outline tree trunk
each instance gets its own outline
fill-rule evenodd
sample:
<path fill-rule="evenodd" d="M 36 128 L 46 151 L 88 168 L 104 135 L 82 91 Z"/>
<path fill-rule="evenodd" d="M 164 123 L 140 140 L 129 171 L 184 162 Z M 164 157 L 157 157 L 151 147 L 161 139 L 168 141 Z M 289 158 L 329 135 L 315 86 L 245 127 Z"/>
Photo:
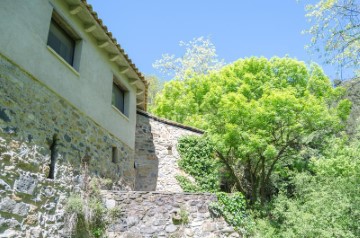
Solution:
<path fill-rule="evenodd" d="M 217 155 L 220 159 L 223 162 L 230 173 L 231 177 L 234 179 L 235 183 L 236 189 L 245 195 L 246 195 L 246 191 L 242 188 L 240 180 L 237 177 L 234 170 L 231 165 L 227 158 L 226 158 L 218 151 L 216 151 Z"/>

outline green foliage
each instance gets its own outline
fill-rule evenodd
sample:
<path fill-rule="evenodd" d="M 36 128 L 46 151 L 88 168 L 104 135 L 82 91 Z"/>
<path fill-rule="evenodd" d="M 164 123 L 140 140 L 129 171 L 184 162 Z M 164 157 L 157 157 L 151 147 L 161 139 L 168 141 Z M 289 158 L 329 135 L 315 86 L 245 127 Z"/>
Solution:
<path fill-rule="evenodd" d="M 184 207 L 181 207 L 180 210 L 179 214 L 181 219 L 181 224 L 188 224 L 189 222 L 189 215 L 187 211 Z"/>
<path fill-rule="evenodd" d="M 316 4 L 308 5 L 306 17 L 307 16 L 312 25 L 312 27 L 306 32 L 312 35 L 311 43 L 309 45 L 316 53 L 320 52 L 322 56 L 326 59 L 326 63 L 337 64 L 341 67 L 353 67 L 359 75 L 359 71 L 360 33 L 360 5 L 358 0 L 319 0 Z"/>
<path fill-rule="evenodd" d="M 189 215 L 185 207 L 181 206 L 179 211 L 178 213 L 176 212 L 174 216 L 172 218 L 173 224 L 178 225 L 185 225 L 189 223 Z"/>
<path fill-rule="evenodd" d="M 296 170 L 306 169 L 309 157 L 303 156 L 302 152 L 321 148 L 328 137 L 339 132 L 343 127 L 343 122 L 347 119 L 351 104 L 346 100 L 340 100 L 344 90 L 340 88 L 334 89 L 328 79 L 319 66 L 313 65 L 309 68 L 302 62 L 288 58 L 275 58 L 269 60 L 264 58 L 251 58 L 239 60 L 217 72 L 213 72 L 208 75 L 198 75 L 180 81 L 176 80 L 166 83 L 162 93 L 157 96 L 154 111 L 157 115 L 189 125 L 205 129 L 214 149 L 216 157 L 220 159 L 235 182 L 236 189 L 244 193 L 246 197 L 250 199 L 253 205 L 259 198 L 262 203 L 268 201 L 280 187 L 277 181 L 288 180 L 292 173 Z M 190 166 L 191 163 L 197 163 L 198 158 L 188 163 L 185 171 L 190 171 L 193 167 L 193 174 L 198 173 L 200 179 L 202 164 Z"/>
<path fill-rule="evenodd" d="M 256 226 L 254 232 L 254 237 L 360 237 L 360 228 L 358 223 L 360 219 L 360 176 L 360 160 L 357 158 L 360 153 L 360 144 L 358 140 L 347 144 L 346 139 L 332 139 L 322 156 L 312 159 L 312 169 L 314 174 L 310 174 L 305 172 L 297 174 L 292 181 L 295 187 L 294 195 L 289 197 L 287 191 L 282 191 L 277 198 L 273 201 L 269 210 L 265 214 L 258 214 L 255 217 Z"/>
<path fill-rule="evenodd" d="M 65 209 L 66 213 L 67 213 L 69 230 L 73 237 L 96 238 L 104 237 L 106 228 L 108 224 L 108 220 L 105 218 L 108 216 L 108 212 L 101 200 L 100 192 L 100 188 L 101 184 L 105 185 L 110 183 L 106 180 L 94 178 L 89 182 L 88 179 L 87 174 L 85 171 L 84 179 L 84 183 L 85 191 L 81 194 L 74 194 L 69 197 L 66 204 Z"/>
<path fill-rule="evenodd" d="M 237 229 L 242 231 L 243 234 L 245 234 L 244 226 L 249 226 L 250 222 L 249 217 L 246 210 L 246 201 L 243 195 L 239 192 L 231 194 L 227 194 L 222 192 L 218 192 L 217 197 L 218 201 L 211 204 L 209 208 L 215 216 L 219 216 L 219 215 L 223 216 L 227 223 L 233 226 Z"/>
<path fill-rule="evenodd" d="M 205 191 L 212 192 L 219 191 L 219 175 L 218 171 L 220 165 L 218 160 L 214 156 L 214 147 L 208 139 L 204 137 L 192 136 L 184 137 L 179 140 L 178 148 L 181 158 L 178 163 L 179 163 L 179 167 L 194 178 L 196 183 L 192 183 L 190 180 L 183 176 L 176 176 L 176 178 L 179 182 L 184 191 L 189 192 L 194 192 Z"/>
<path fill-rule="evenodd" d="M 68 199 L 65 207 L 65 211 L 68 213 L 73 213 L 78 215 L 83 214 L 84 209 L 83 205 L 83 201 L 80 195 L 76 194 L 72 194 Z"/>
<path fill-rule="evenodd" d="M 107 214 L 107 211 L 104 205 L 101 200 L 95 197 L 96 198 L 91 198 L 89 204 L 89 213 L 90 211 L 89 218 L 89 228 L 94 238 L 99 238 L 104 236 L 107 224 L 107 223 L 105 218 Z"/>
<path fill-rule="evenodd" d="M 181 175 L 175 175 L 176 180 L 178 181 L 180 186 L 183 190 L 185 192 L 199 192 L 203 190 L 195 184 L 186 177 Z"/>
<path fill-rule="evenodd" d="M 122 207 L 116 206 L 113 208 L 109 209 L 108 213 L 108 217 L 109 217 L 111 222 L 113 222 L 122 217 L 123 215 L 123 211 Z"/>
<path fill-rule="evenodd" d="M 151 76 L 153 75 L 149 76 L 146 76 L 146 79 L 149 84 L 147 93 L 147 97 L 148 109 L 151 113 L 153 107 L 155 106 L 155 98 L 158 93 L 162 90 L 163 86 L 164 83 L 155 76 Z"/>

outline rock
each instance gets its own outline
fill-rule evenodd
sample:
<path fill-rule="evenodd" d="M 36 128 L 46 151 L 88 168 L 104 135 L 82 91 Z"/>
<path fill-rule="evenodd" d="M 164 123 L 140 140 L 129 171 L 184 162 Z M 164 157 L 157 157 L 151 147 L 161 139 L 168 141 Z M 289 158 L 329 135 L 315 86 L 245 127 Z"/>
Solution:
<path fill-rule="evenodd" d="M 206 222 L 203 223 L 202 228 L 205 232 L 212 232 L 216 230 L 216 228 L 215 223 L 206 221 Z"/>
<path fill-rule="evenodd" d="M 55 194 L 55 189 L 54 189 L 50 187 L 43 187 L 41 191 L 41 194 L 44 196 L 49 198 L 54 196 Z"/>
<path fill-rule="evenodd" d="M 40 238 L 44 237 L 42 235 L 42 231 L 40 227 L 36 227 L 34 228 L 33 228 L 30 230 L 31 238 Z"/>
<path fill-rule="evenodd" d="M 105 205 L 107 209 L 111 209 L 115 207 L 116 205 L 116 201 L 112 199 L 106 199 L 105 204 Z"/>
<path fill-rule="evenodd" d="M 36 215 L 28 215 L 25 220 L 25 223 L 29 225 L 34 225 L 36 224 L 38 220 Z"/>
<path fill-rule="evenodd" d="M 14 210 L 13 208 L 13 213 L 18 215 L 21 216 L 26 216 L 28 214 L 29 206 L 26 204 L 22 202 L 20 203 L 16 203 Z"/>
<path fill-rule="evenodd" d="M 177 229 L 177 227 L 175 225 L 171 224 L 167 226 L 166 225 L 165 231 L 168 233 L 172 233 L 176 231 Z"/>
<path fill-rule="evenodd" d="M 0 179 L 0 189 L 11 190 L 10 184 L 9 186 L 4 180 Z"/>
<path fill-rule="evenodd" d="M 133 232 L 128 232 L 124 233 L 122 237 L 125 238 L 142 238 L 143 236 L 141 234 Z"/>
<path fill-rule="evenodd" d="M 0 204 L 0 211 L 6 212 L 8 213 L 15 214 L 21 216 L 26 216 L 28 213 L 29 207 L 27 204 L 20 202 L 22 203 L 17 203 L 13 200 L 11 200 L 11 199 L 7 197 L 3 199 Z"/>
<path fill-rule="evenodd" d="M 127 225 L 129 228 L 135 225 L 139 222 L 139 218 L 134 216 L 129 216 L 126 220 Z"/>
<path fill-rule="evenodd" d="M 15 181 L 14 188 L 15 186 L 16 191 L 27 194 L 32 195 L 37 185 L 37 179 L 32 177 L 33 176 L 25 175 L 20 175 L 20 177 L 19 179 Z"/>
<path fill-rule="evenodd" d="M 236 232 L 232 233 L 229 237 L 233 238 L 237 238 L 241 236 L 237 233 Z"/>
<path fill-rule="evenodd" d="M 0 211 L 11 213 L 12 213 L 13 209 L 15 208 L 16 202 L 7 197 L 3 198 L 0 204 Z"/>
<path fill-rule="evenodd" d="M 186 229 L 185 232 L 186 237 L 193 237 L 194 235 L 194 231 L 190 229 Z"/>
<path fill-rule="evenodd" d="M 235 230 L 231 227 L 226 227 L 221 230 L 223 234 L 224 233 L 233 233 L 234 231 Z"/>
<path fill-rule="evenodd" d="M 7 230 L 1 234 L 0 233 L 0 238 L 9 238 L 18 237 L 22 237 L 18 234 L 20 233 L 14 230 L 10 229 L 8 230 Z"/>
<path fill-rule="evenodd" d="M 9 219 L 7 219 L 0 217 L 0 227 L 4 227 L 13 228 L 20 226 L 20 224 L 17 220 L 13 218 Z"/>

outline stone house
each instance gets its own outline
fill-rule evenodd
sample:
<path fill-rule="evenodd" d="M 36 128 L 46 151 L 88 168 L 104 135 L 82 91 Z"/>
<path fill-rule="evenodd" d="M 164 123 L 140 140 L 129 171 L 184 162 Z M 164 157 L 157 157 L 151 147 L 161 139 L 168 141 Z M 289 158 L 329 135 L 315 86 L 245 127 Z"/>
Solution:
<path fill-rule="evenodd" d="M 92 158 L 88 165 L 95 174 L 109 177 L 115 180 L 121 180 L 130 187 L 134 188 L 134 157 L 137 108 L 146 111 L 146 98 L 147 82 L 128 56 L 103 24 L 86 0 L 41 0 L 21 1 L 5 0 L 0 2 L 0 33 L 0 72 L 1 76 L 0 87 L 0 110 L 1 126 L 5 131 L 13 133 L 17 138 L 48 147 L 51 155 L 51 166 L 66 161 L 78 168 L 81 158 Z M 50 168 L 49 177 L 56 177 L 56 167 Z"/>
<path fill-rule="evenodd" d="M 91 172 L 97 176 L 111 179 L 117 189 L 179 192 L 181 189 L 174 176 L 181 173 L 175 161 L 179 156 L 176 150 L 177 141 L 180 136 L 191 134 L 203 134 L 200 130 L 155 117 L 146 112 L 147 84 L 145 79 L 88 3 L 84 0 L 43 0 L 21 1 L 5 0 L 0 2 L 0 15 L 4 20 L 0 21 L 0 131 L 11 134 L 11 138 L 33 144 L 43 149 L 42 153 L 49 158 L 40 166 L 46 178 L 62 179 L 63 173 L 62 166 L 71 167 L 75 176 L 81 173 L 82 162 L 86 162 Z"/>
<path fill-rule="evenodd" d="M 176 149 L 178 139 L 185 135 L 201 135 L 203 131 L 153 116 L 146 111 L 147 84 L 146 80 L 85 0 L 0 0 L 0 125 L 0 238 L 40 237 L 70 237 L 72 230 L 66 211 L 70 195 L 85 190 L 89 184 L 89 177 L 100 177 L 111 183 L 102 187 L 103 201 L 109 211 L 116 207 L 122 211 L 121 216 L 111 222 L 106 231 L 109 237 L 239 237 L 222 218 L 212 218 L 208 205 L 217 199 L 214 194 L 184 194 L 175 177 L 182 172 L 177 165 L 178 153 Z M 181 209 L 188 210 L 189 223 L 185 226 L 174 221 Z"/>

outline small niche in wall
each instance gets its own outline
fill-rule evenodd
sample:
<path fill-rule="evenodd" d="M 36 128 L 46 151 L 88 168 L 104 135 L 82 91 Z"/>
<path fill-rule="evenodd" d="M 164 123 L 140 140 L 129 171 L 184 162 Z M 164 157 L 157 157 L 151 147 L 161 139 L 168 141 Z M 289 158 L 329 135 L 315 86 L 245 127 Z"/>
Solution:
<path fill-rule="evenodd" d="M 115 146 L 113 146 L 112 149 L 112 161 L 113 163 L 117 163 L 118 161 L 118 148 Z"/>
<path fill-rule="evenodd" d="M 167 149 L 168 151 L 168 155 L 172 155 L 172 146 L 168 146 Z"/>
<path fill-rule="evenodd" d="M 53 138 L 50 145 L 50 160 L 49 171 L 48 178 L 50 179 L 54 179 L 55 177 L 55 168 L 57 156 L 57 143 L 58 139 L 56 133 L 53 137 Z"/>

